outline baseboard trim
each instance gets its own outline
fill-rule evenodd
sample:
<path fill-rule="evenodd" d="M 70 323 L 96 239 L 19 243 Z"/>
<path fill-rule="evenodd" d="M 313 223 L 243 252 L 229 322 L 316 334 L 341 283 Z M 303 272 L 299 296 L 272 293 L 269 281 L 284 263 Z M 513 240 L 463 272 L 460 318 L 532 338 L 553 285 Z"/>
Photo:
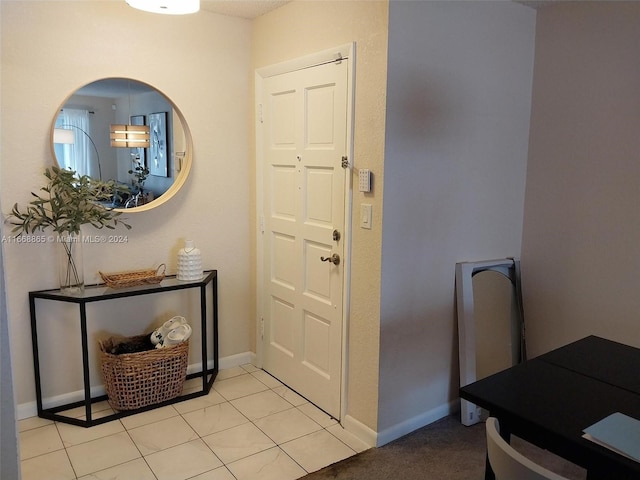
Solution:
<path fill-rule="evenodd" d="M 439 420 L 459 410 L 460 401 L 457 399 L 420 414 L 383 430 L 377 433 L 377 441 L 376 446 L 379 447 L 399 438 L 416 430 Z"/>
<path fill-rule="evenodd" d="M 256 354 L 249 351 L 245 352 L 225 357 L 219 359 L 219 369 L 222 370 L 231 368 L 246 364 L 256 365 Z"/>
<path fill-rule="evenodd" d="M 350 415 L 346 415 L 341 424 L 343 428 L 358 438 L 370 447 L 375 447 L 377 440 L 377 432 L 376 432 L 361 422 Z"/>
<path fill-rule="evenodd" d="M 219 369 L 222 370 L 231 368 L 246 364 L 254 364 L 256 360 L 256 354 L 252 352 L 245 352 L 224 357 L 219 359 Z M 74 402 L 81 401 L 84 397 L 84 390 L 71 392 L 51 397 L 43 398 L 43 404 L 45 408 L 49 408 Z M 16 413 L 18 420 L 37 416 L 37 405 L 35 401 L 17 404 Z M 91 394 L 93 397 L 106 394 L 103 384 L 91 388 Z M 187 372 L 190 373 L 201 371 L 201 363 L 188 365 Z M 213 369 L 213 361 L 208 361 L 208 367 Z"/>
<path fill-rule="evenodd" d="M 460 410 L 460 400 L 456 399 L 446 404 L 441 405 L 435 408 L 397 424 L 379 432 L 375 431 L 350 415 L 346 415 L 342 423 L 343 428 L 351 433 L 371 447 L 380 447 L 420 428 L 435 422 Z"/>

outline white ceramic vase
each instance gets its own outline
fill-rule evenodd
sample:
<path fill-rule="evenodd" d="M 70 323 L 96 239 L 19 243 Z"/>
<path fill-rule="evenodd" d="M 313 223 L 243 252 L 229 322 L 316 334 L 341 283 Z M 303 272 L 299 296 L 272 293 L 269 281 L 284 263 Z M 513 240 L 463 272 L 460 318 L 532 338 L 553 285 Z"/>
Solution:
<path fill-rule="evenodd" d="M 180 249 L 178 253 L 177 266 L 177 279 L 183 281 L 195 281 L 203 278 L 203 271 L 201 254 L 200 250 L 196 248 L 193 240 L 186 240 L 184 248 Z"/>

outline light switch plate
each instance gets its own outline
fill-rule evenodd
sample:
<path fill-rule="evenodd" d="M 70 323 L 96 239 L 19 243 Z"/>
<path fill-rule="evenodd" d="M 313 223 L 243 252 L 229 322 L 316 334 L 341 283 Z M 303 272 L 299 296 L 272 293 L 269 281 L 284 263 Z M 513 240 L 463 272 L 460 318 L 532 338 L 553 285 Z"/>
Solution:
<path fill-rule="evenodd" d="M 368 229 L 372 228 L 372 204 L 361 204 L 360 219 L 360 224 L 361 228 Z"/>

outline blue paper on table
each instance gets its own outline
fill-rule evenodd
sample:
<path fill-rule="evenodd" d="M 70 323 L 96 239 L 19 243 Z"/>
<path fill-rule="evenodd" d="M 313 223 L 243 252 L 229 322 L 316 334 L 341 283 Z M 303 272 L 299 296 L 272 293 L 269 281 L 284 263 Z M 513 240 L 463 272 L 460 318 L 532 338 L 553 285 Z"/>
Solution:
<path fill-rule="evenodd" d="M 619 453 L 640 463 L 640 420 L 628 416 L 618 412 L 614 413 L 585 429 L 583 437 Z"/>

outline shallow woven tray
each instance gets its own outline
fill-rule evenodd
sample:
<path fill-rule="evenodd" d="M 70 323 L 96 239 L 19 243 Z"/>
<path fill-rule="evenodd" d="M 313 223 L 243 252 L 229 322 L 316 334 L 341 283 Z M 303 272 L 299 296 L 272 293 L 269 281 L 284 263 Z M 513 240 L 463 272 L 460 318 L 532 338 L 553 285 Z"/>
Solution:
<path fill-rule="evenodd" d="M 108 287 L 115 288 L 123 288 L 141 285 L 154 284 L 160 283 L 165 278 L 165 265 L 161 264 L 157 269 L 153 269 L 113 273 L 107 273 L 99 272 L 102 279 Z"/>
<path fill-rule="evenodd" d="M 178 397 L 182 392 L 186 376 L 189 348 L 189 342 L 186 341 L 174 346 L 135 353 L 114 355 L 109 353 L 114 344 L 114 338 L 100 342 L 100 350 L 101 368 L 105 387 L 111 407 L 117 410 L 130 410 L 158 403 Z M 132 340 L 141 340 L 144 336 L 132 337 Z"/>

